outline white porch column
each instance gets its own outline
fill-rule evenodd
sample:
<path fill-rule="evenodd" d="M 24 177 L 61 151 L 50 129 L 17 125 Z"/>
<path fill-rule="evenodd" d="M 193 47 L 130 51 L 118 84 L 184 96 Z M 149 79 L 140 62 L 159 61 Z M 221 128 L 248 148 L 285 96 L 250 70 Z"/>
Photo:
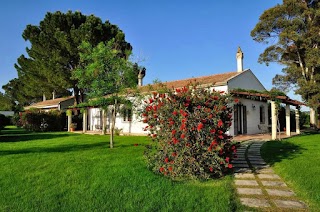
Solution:
<path fill-rule="evenodd" d="M 290 122 L 290 105 L 288 104 L 286 104 L 285 113 L 286 111 L 286 135 L 289 136 L 291 135 Z"/>
<path fill-rule="evenodd" d="M 315 127 L 316 123 L 315 122 L 315 110 L 314 109 L 310 107 L 310 127 Z"/>
<path fill-rule="evenodd" d="M 276 105 L 275 101 L 271 101 L 271 113 L 272 129 L 272 140 L 276 140 L 277 136 L 277 116 Z"/>
<path fill-rule="evenodd" d="M 105 133 L 106 122 L 105 117 L 105 109 L 102 109 L 102 118 L 101 116 L 102 120 L 102 129 L 101 134 L 104 135 Z"/>
<path fill-rule="evenodd" d="M 300 126 L 299 117 L 300 119 L 299 114 L 299 107 L 297 106 L 295 110 L 296 125 L 296 133 L 299 134 L 300 134 Z"/>
<path fill-rule="evenodd" d="M 68 119 L 67 124 L 68 132 L 70 132 L 71 125 L 72 121 L 72 111 L 71 114 L 66 113 L 69 114 L 67 116 L 68 118 L 67 121 Z"/>
<path fill-rule="evenodd" d="M 83 114 L 83 133 L 87 132 L 87 109 L 84 109 Z"/>

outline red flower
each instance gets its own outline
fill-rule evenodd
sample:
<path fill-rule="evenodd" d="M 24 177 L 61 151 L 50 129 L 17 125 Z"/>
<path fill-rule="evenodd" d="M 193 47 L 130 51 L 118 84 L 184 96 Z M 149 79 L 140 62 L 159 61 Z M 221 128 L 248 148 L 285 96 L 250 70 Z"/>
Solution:
<path fill-rule="evenodd" d="M 176 91 L 178 93 L 182 92 L 180 91 L 182 90 L 177 88 Z"/>
<path fill-rule="evenodd" d="M 172 135 L 175 135 L 176 134 L 176 130 L 172 130 Z"/>
<path fill-rule="evenodd" d="M 134 144 L 134 146 L 138 146 L 138 144 Z"/>
<path fill-rule="evenodd" d="M 174 144 L 176 144 L 180 141 L 178 139 L 174 138 L 172 139 Z"/>
<path fill-rule="evenodd" d="M 165 158 L 164 162 L 167 163 L 169 162 L 169 158 Z"/>
<path fill-rule="evenodd" d="M 224 139 L 224 136 L 223 135 L 219 135 L 218 138 L 220 139 Z"/>
<path fill-rule="evenodd" d="M 199 123 L 197 127 L 197 130 L 200 131 L 203 127 L 204 126 L 203 123 Z"/>
<path fill-rule="evenodd" d="M 213 134 L 217 131 L 215 129 L 211 129 L 210 132 L 212 134 Z"/>
<path fill-rule="evenodd" d="M 213 172 L 213 168 L 211 167 L 209 168 L 210 172 Z"/>
<path fill-rule="evenodd" d="M 180 126 L 180 130 L 184 130 L 186 127 L 185 123 L 184 123 Z"/>
<path fill-rule="evenodd" d="M 144 119 L 143 122 L 143 123 L 147 123 L 148 121 L 148 119 Z"/>
<path fill-rule="evenodd" d="M 211 145 L 209 146 L 213 146 L 219 144 L 215 141 L 212 141 Z"/>
<path fill-rule="evenodd" d="M 153 99 L 151 97 L 149 100 L 150 105 L 153 101 Z"/>
<path fill-rule="evenodd" d="M 232 169 L 231 168 L 234 166 L 232 164 L 228 164 L 228 168 Z"/>
<path fill-rule="evenodd" d="M 212 147 L 210 146 L 208 149 L 208 151 L 212 151 Z"/>
<path fill-rule="evenodd" d="M 218 122 L 218 127 L 222 127 L 223 123 L 224 122 L 220 119 Z"/>
<path fill-rule="evenodd" d="M 185 138 L 185 134 L 181 134 L 180 138 L 181 136 L 181 139 L 183 139 Z"/>
<path fill-rule="evenodd" d="M 196 107 L 199 109 L 201 109 L 201 106 L 199 105 Z"/>
<path fill-rule="evenodd" d="M 174 151 L 172 154 L 173 157 L 176 157 L 177 155 L 176 151 L 175 153 Z"/>
<path fill-rule="evenodd" d="M 164 170 L 163 166 L 162 168 L 161 166 L 159 169 L 160 172 L 163 172 Z"/>
<path fill-rule="evenodd" d="M 152 136 L 153 138 L 157 137 L 157 134 L 153 134 Z"/>
<path fill-rule="evenodd" d="M 187 118 L 183 118 L 185 119 L 182 119 L 182 123 L 185 123 L 187 120 Z"/>
<path fill-rule="evenodd" d="M 239 102 L 239 99 L 234 99 L 234 102 L 237 103 Z"/>
<path fill-rule="evenodd" d="M 229 163 L 230 159 L 229 157 L 226 157 L 225 161 L 228 163 Z"/>
<path fill-rule="evenodd" d="M 212 99 L 217 100 L 220 98 L 218 96 L 213 96 L 215 97 Z"/>
<path fill-rule="evenodd" d="M 177 115 L 177 111 L 173 111 L 173 113 L 172 114 L 176 116 Z"/>
<path fill-rule="evenodd" d="M 173 125 L 175 122 L 174 121 L 170 121 L 169 124 L 169 125 Z"/>
<path fill-rule="evenodd" d="M 142 116 L 147 116 L 147 114 L 145 113 L 143 113 Z"/>
<path fill-rule="evenodd" d="M 213 117 L 213 115 L 211 114 L 207 117 L 210 119 L 214 118 Z"/>
<path fill-rule="evenodd" d="M 168 169 L 170 172 L 174 169 L 170 166 L 169 165 Z"/>

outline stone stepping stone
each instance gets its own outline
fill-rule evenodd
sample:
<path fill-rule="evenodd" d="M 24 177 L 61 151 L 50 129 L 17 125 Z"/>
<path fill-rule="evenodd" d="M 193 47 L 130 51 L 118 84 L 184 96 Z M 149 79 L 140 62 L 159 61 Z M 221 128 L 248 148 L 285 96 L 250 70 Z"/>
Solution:
<path fill-rule="evenodd" d="M 248 158 L 250 161 L 253 160 L 263 160 L 261 156 L 250 156 L 249 154 Z"/>
<path fill-rule="evenodd" d="M 232 170 L 236 173 L 252 173 L 252 170 L 249 168 L 235 168 Z"/>
<path fill-rule="evenodd" d="M 270 189 L 266 189 L 267 193 L 272 196 L 290 197 L 295 195 L 296 194 L 292 191 L 286 190 Z"/>
<path fill-rule="evenodd" d="M 240 186 L 259 186 L 256 180 L 235 180 L 235 185 Z"/>
<path fill-rule="evenodd" d="M 250 173 L 235 173 L 234 175 L 236 179 L 255 179 L 255 178 L 254 174 Z"/>
<path fill-rule="evenodd" d="M 234 164 L 243 164 L 248 162 L 245 160 L 232 160 L 231 163 Z"/>
<path fill-rule="evenodd" d="M 261 195 L 263 194 L 261 189 L 259 188 L 237 188 L 237 190 L 238 194 L 243 195 Z"/>
<path fill-rule="evenodd" d="M 233 164 L 233 167 L 236 168 L 249 168 L 249 165 L 246 163 L 239 164 L 241 163 L 237 164 Z"/>
<path fill-rule="evenodd" d="M 270 206 L 269 202 L 265 199 L 249 198 L 240 198 L 240 200 L 242 204 L 247 206 L 250 207 L 270 207 Z"/>
<path fill-rule="evenodd" d="M 252 163 L 267 163 L 265 161 L 261 159 L 251 160 L 250 159 L 248 160 Z"/>
<path fill-rule="evenodd" d="M 239 156 L 236 158 L 233 159 L 235 160 L 246 160 L 244 156 Z"/>
<path fill-rule="evenodd" d="M 274 174 L 258 174 L 258 176 L 257 174 L 258 178 L 263 179 L 281 179 L 278 175 Z"/>
<path fill-rule="evenodd" d="M 255 171 L 259 174 L 272 174 L 275 172 L 270 168 L 262 168 L 264 169 L 259 169 Z"/>
<path fill-rule="evenodd" d="M 249 162 L 253 165 L 267 166 L 266 165 L 268 164 L 264 162 L 251 161 Z"/>
<path fill-rule="evenodd" d="M 263 186 L 267 186 L 282 187 L 287 187 L 287 186 L 284 182 L 276 181 L 261 181 L 261 182 Z"/>
<path fill-rule="evenodd" d="M 252 164 L 252 167 L 255 169 L 262 169 L 270 167 L 269 165 L 262 165 L 256 164 Z"/>
<path fill-rule="evenodd" d="M 303 203 L 299 201 L 287 200 L 274 200 L 274 202 L 277 207 L 284 208 L 303 209 L 308 207 Z"/>

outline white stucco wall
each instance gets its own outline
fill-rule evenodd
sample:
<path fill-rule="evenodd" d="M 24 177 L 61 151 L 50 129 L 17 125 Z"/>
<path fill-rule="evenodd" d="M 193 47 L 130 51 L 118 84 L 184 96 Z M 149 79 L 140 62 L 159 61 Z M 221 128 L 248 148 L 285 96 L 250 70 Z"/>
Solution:
<path fill-rule="evenodd" d="M 266 102 L 254 101 L 254 100 L 239 98 L 239 104 L 246 106 L 247 122 L 247 134 L 257 134 L 261 133 L 261 132 L 258 127 L 259 124 L 261 124 L 260 121 L 260 106 L 264 106 L 265 123 L 263 124 L 268 125 L 268 103 Z M 231 136 L 234 136 L 234 124 L 232 124 L 229 131 Z M 234 112 L 233 114 L 233 121 L 234 119 Z"/>
<path fill-rule="evenodd" d="M 0 114 L 3 114 L 5 116 L 13 116 L 14 115 L 14 111 L 0 111 Z"/>
<path fill-rule="evenodd" d="M 260 82 L 255 76 L 252 72 L 251 70 L 247 70 L 242 73 L 243 74 L 238 75 L 232 79 L 228 81 L 228 91 L 239 88 L 244 89 L 248 89 L 260 91 L 264 91 L 266 90 L 262 84 Z"/>

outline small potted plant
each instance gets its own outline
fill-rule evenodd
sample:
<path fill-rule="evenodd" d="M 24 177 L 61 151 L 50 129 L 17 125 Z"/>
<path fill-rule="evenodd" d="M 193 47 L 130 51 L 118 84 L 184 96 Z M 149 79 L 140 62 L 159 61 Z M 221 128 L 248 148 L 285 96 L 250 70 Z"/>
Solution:
<path fill-rule="evenodd" d="M 74 132 L 77 127 L 77 123 L 71 123 L 70 126 L 70 132 Z"/>

